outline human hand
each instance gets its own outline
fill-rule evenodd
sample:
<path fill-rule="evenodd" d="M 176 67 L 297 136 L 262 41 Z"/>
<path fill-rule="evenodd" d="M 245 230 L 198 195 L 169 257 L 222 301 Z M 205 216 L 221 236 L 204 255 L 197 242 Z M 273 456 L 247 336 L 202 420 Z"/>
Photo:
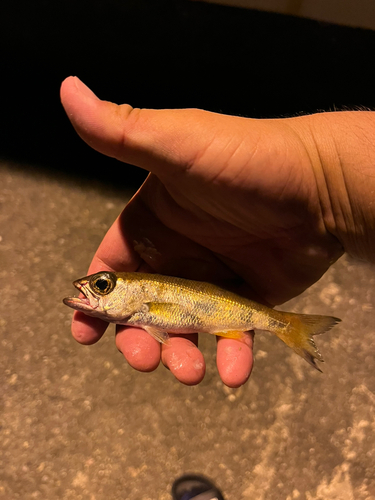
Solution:
<path fill-rule="evenodd" d="M 142 110 L 101 101 L 75 77 L 64 81 L 61 91 L 63 105 L 78 134 L 93 148 L 107 155 L 148 170 L 152 173 L 112 226 L 98 249 L 89 268 L 89 274 L 102 270 L 131 271 L 149 271 L 218 283 L 230 287 L 238 293 L 272 305 L 281 303 L 297 295 L 317 280 L 343 252 L 342 243 L 326 227 L 331 213 L 326 205 L 319 174 L 324 167 L 322 157 L 316 146 L 311 130 L 313 117 L 272 120 L 256 120 L 215 114 L 198 110 Z M 203 357 L 197 347 L 197 335 L 174 336 L 169 345 L 161 345 L 142 330 L 118 325 L 115 343 L 132 367 L 142 371 L 152 371 L 162 361 L 180 381 L 186 384 L 196 384 L 202 380 L 205 370 Z M 217 347 L 217 365 L 222 380 L 228 386 L 237 387 L 245 383 L 252 369 L 252 338 L 249 334 L 244 341 L 220 338 Z M 73 336 L 81 343 L 94 344 L 103 334 L 108 324 L 75 311 L 72 328 Z M 336 157 L 327 153 L 325 162 Z"/>

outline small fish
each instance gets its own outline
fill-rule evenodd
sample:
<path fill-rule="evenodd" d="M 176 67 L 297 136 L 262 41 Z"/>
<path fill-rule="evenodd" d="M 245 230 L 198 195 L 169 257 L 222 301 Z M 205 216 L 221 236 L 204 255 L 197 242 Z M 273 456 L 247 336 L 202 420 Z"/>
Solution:
<path fill-rule="evenodd" d="M 265 330 L 275 334 L 305 360 L 321 372 L 314 360 L 324 361 L 312 337 L 325 332 L 341 321 L 340 319 L 328 316 L 299 314 L 277 311 L 209 283 L 155 274 L 115 272 L 107 272 L 103 271 L 77 280 L 73 284 L 85 297 L 68 297 L 63 300 L 64 304 L 74 309 L 109 322 L 142 328 L 161 343 L 167 343 L 169 338 L 168 333 L 184 334 L 193 333 L 208 333 L 228 338 L 242 338 L 249 330 Z"/>

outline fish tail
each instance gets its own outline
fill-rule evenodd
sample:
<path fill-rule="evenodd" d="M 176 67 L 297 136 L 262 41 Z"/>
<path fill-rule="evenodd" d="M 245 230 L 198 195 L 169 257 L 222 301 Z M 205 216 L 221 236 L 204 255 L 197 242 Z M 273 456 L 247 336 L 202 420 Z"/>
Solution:
<path fill-rule="evenodd" d="M 331 316 L 311 315 L 288 313 L 283 313 L 284 326 L 272 329 L 274 333 L 298 354 L 310 364 L 319 371 L 321 371 L 315 362 L 315 358 L 323 363 L 324 360 L 314 341 L 313 336 L 324 333 L 341 321 L 340 319 Z"/>

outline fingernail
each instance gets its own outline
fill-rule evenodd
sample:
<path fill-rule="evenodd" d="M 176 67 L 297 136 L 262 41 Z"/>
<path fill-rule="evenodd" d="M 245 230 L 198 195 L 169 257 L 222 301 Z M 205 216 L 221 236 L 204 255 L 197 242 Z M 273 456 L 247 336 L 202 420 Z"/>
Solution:
<path fill-rule="evenodd" d="M 74 77 L 74 81 L 77 89 L 81 94 L 90 99 L 98 99 L 96 95 L 92 92 L 90 88 L 85 85 L 78 77 Z"/>

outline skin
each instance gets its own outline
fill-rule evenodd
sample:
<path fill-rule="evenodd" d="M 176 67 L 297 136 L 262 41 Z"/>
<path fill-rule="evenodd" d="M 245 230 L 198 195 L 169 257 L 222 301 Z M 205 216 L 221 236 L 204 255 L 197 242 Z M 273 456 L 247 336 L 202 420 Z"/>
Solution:
<path fill-rule="evenodd" d="M 103 270 L 156 272 L 217 283 L 243 295 L 272 306 L 279 304 L 299 294 L 316 281 L 345 251 L 372 262 L 375 254 L 375 204 L 373 200 L 375 189 L 375 117 L 373 112 L 339 112 L 276 120 L 257 120 L 216 114 L 198 110 L 156 110 L 138 109 L 99 100 L 78 78 L 70 77 L 62 83 L 61 96 L 63 105 L 76 131 L 91 147 L 122 162 L 133 164 L 152 173 L 106 234 L 91 263 L 88 274 Z M 153 371 L 161 360 L 182 383 L 192 385 L 201 382 L 205 372 L 204 358 L 198 347 L 197 335 L 174 336 L 168 346 L 162 346 L 142 330 L 118 326 L 115 343 L 131 366 L 140 371 Z M 217 343 L 217 365 L 220 376 L 226 385 L 235 388 L 245 383 L 251 373 L 253 337 L 248 334 L 243 341 L 220 338 Z M 79 343 L 92 344 L 101 338 L 107 326 L 103 321 L 75 311 L 72 327 L 73 336 Z"/>

